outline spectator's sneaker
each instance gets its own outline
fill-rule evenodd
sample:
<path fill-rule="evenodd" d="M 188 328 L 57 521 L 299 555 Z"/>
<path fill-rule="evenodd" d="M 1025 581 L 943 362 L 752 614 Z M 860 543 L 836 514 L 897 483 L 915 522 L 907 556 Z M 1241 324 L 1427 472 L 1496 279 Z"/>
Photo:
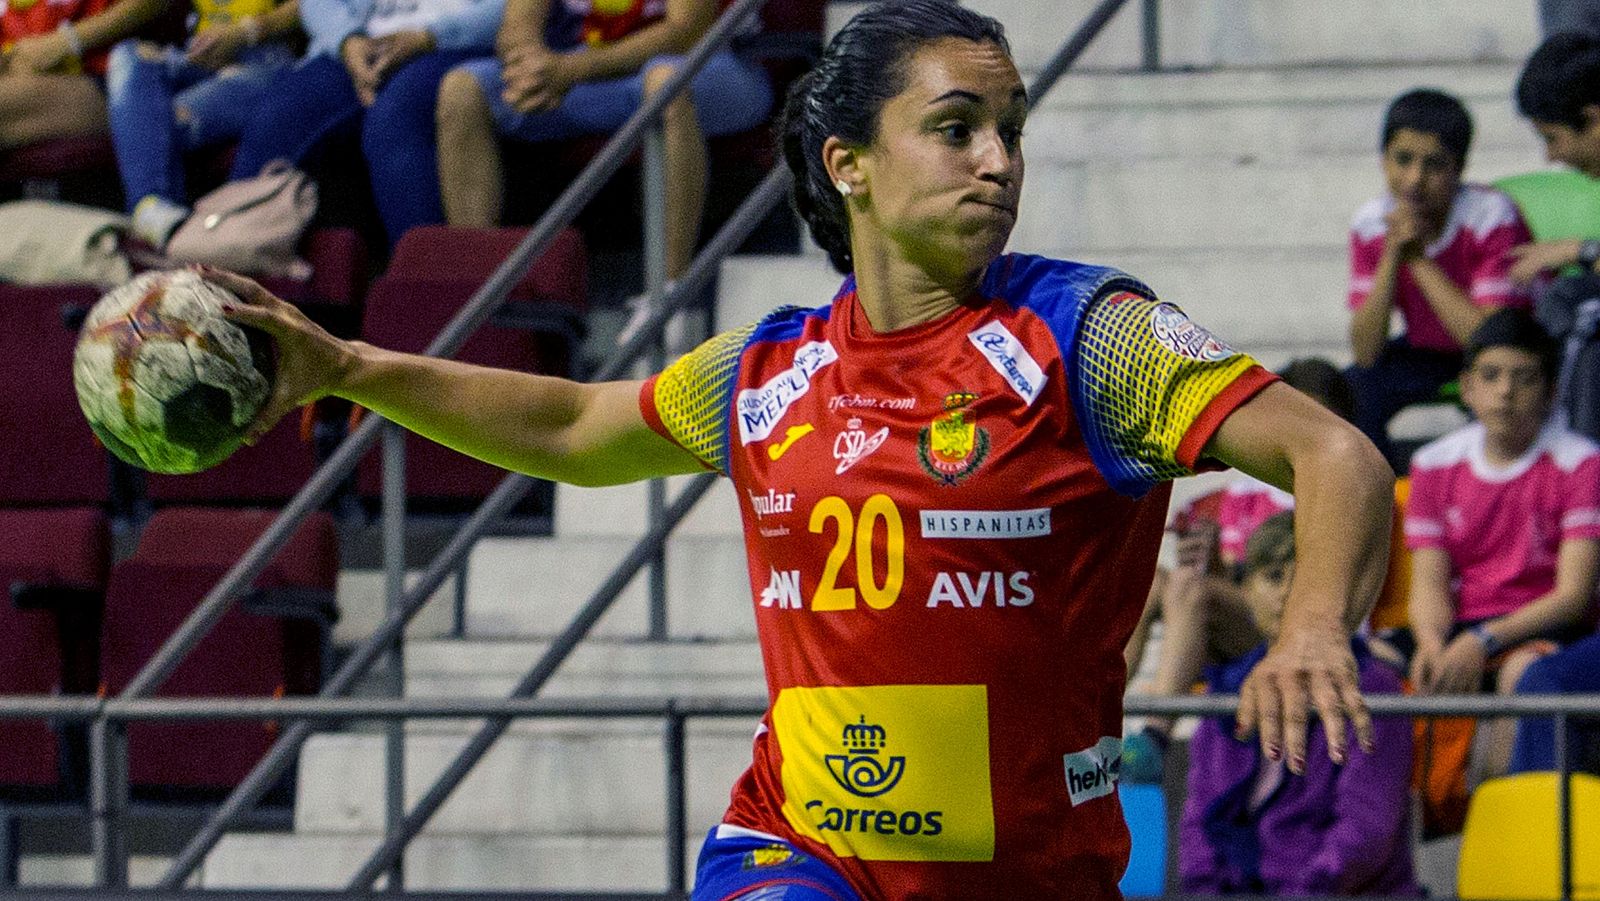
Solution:
<path fill-rule="evenodd" d="M 1164 776 L 1164 757 L 1169 739 L 1166 735 L 1147 726 L 1124 739 L 1118 781 L 1127 784 L 1161 784 Z"/>
<path fill-rule="evenodd" d="M 134 237 L 148 244 L 157 251 L 164 251 L 167 242 L 178 227 L 190 214 L 189 208 L 174 203 L 156 195 L 147 195 L 138 202 L 132 214 L 131 232 Z"/>

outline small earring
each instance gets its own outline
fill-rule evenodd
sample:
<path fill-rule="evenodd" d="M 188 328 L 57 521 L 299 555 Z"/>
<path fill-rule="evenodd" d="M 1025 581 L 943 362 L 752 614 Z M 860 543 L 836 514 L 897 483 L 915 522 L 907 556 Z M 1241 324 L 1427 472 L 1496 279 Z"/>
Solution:
<path fill-rule="evenodd" d="M 849 197 L 853 194 L 853 187 L 846 181 L 841 179 L 835 183 L 835 187 L 842 196 Z"/>

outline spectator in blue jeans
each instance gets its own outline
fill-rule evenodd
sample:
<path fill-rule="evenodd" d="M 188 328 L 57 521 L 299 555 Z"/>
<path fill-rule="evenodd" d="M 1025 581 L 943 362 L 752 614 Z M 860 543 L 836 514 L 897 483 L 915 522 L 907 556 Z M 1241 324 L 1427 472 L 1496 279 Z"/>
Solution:
<path fill-rule="evenodd" d="M 1565 648 L 1530 665 L 1516 684 L 1517 694 L 1600 693 L 1600 634 L 1574 642 Z M 1547 717 L 1526 717 L 1519 720 L 1508 771 L 1512 773 L 1556 770 L 1554 723 Z M 1581 736 L 1595 736 L 1597 729 L 1593 720 L 1575 722 L 1568 730 L 1569 761 L 1575 768 L 1580 761 Z"/>
<path fill-rule="evenodd" d="M 187 47 L 163 46 L 136 40 L 121 41 L 111 51 L 107 80 L 109 121 L 128 210 L 133 214 L 134 233 L 159 249 L 188 212 L 184 157 L 193 151 L 220 146 L 238 138 L 271 88 L 274 78 L 295 61 L 289 39 L 298 26 L 298 0 L 274 5 L 273 0 L 238 1 L 224 5 L 211 0 L 195 0 L 196 26 Z"/>
<path fill-rule="evenodd" d="M 445 210 L 449 224 L 481 227 L 499 224 L 503 192 L 499 135 L 527 143 L 613 133 L 677 70 L 685 53 L 704 35 L 718 13 L 715 0 L 560 0 L 559 8 L 582 16 L 582 43 L 575 48 L 559 48 L 539 39 L 538 23 L 545 21 L 559 0 L 508 0 L 496 56 L 475 60 L 452 71 L 441 87 L 438 116 L 439 160 Z M 666 178 L 666 265 L 668 278 L 686 269 L 697 238 L 707 179 L 704 136 L 737 133 L 762 123 L 772 104 L 772 89 L 762 68 L 725 49 L 713 55 L 663 115 Z"/>
<path fill-rule="evenodd" d="M 359 135 L 378 211 L 391 243 L 396 242 L 410 227 L 442 221 L 433 130 L 438 84 L 453 66 L 491 50 L 504 0 L 301 0 L 301 19 L 311 41 L 306 58 L 280 76 L 244 134 L 230 177 L 238 179 L 256 176 L 267 163 L 281 158 L 299 166 L 327 140 Z"/>

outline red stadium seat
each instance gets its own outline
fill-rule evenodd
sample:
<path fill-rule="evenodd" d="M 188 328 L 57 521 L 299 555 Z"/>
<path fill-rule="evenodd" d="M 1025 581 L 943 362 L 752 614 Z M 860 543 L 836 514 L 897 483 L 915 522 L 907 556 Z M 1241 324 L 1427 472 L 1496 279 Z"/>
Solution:
<path fill-rule="evenodd" d="M 91 693 L 96 683 L 98 626 L 111 552 L 108 522 L 103 512 L 93 508 L 53 510 L 0 510 L 0 580 L 9 591 L 0 602 L 0 694 Z M 62 788 L 63 766 L 58 732 L 42 720 L 0 720 L 0 787 L 27 787 L 22 791 L 53 793 Z"/>
<path fill-rule="evenodd" d="M 244 599 L 231 608 L 156 693 L 163 696 L 254 697 L 313 693 L 319 688 L 328 626 L 334 617 L 333 597 L 338 563 L 337 539 L 331 517 L 318 513 L 305 522 L 259 578 Z M 256 510 L 173 509 L 154 514 L 133 557 L 114 566 L 108 591 L 102 636 L 101 667 L 106 692 L 120 692 L 273 519 L 273 512 Z M 274 724 L 204 722 L 175 724 L 132 724 L 128 729 L 130 777 L 136 791 L 162 799 L 177 799 L 224 790 L 240 781 L 275 738 Z"/>
<path fill-rule="evenodd" d="M 401 240 L 388 270 L 368 294 L 362 332 L 365 340 L 390 349 L 421 352 L 474 293 L 525 233 L 520 229 L 460 229 L 429 227 L 412 230 Z M 457 358 L 485 365 L 552 374 L 569 374 L 587 295 L 587 261 L 582 241 L 574 231 L 563 233 L 515 289 L 504 311 L 470 338 Z M 414 436 L 408 436 L 407 481 L 410 498 L 425 505 L 457 506 L 484 497 L 505 474 L 500 470 Z M 375 498 L 381 491 L 381 457 L 375 452 L 363 460 L 358 479 L 360 493 Z"/>
<path fill-rule="evenodd" d="M 0 695 L 51 695 L 59 689 L 60 669 L 59 643 L 55 619 L 48 611 L 19 609 L 10 599 L 0 600 Z M 62 782 L 57 734 L 47 723 L 39 720 L 9 720 L 0 720 L 0 787 L 0 793 L 47 789 Z"/>
<path fill-rule="evenodd" d="M 4 312 L 6 326 L 0 335 L 0 429 L 0 506 L 63 505 L 101 505 L 109 501 L 108 457 L 98 445 L 78 405 L 70 373 L 76 335 L 63 324 L 63 308 L 86 309 L 101 293 L 95 286 L 74 284 L 46 286 L 0 285 L 0 311 Z"/>

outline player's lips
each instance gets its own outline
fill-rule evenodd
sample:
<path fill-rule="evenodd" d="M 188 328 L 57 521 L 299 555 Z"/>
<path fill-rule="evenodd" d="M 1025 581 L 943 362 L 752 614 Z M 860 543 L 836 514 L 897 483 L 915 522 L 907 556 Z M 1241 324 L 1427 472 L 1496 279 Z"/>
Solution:
<path fill-rule="evenodd" d="M 1002 199 L 991 199 L 979 197 L 967 197 L 966 200 L 970 202 L 1000 210 L 1007 213 L 1014 218 L 1017 216 L 1017 210 L 1015 202 L 1008 202 Z"/>

